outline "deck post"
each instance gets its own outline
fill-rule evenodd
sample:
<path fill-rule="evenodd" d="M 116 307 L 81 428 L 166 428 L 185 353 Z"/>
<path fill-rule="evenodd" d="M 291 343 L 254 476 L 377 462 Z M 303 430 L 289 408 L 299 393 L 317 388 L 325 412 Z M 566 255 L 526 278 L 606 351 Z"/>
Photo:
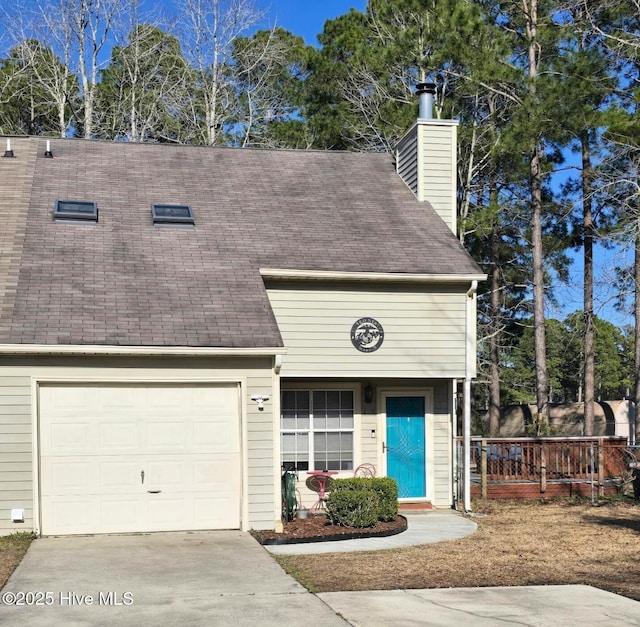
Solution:
<path fill-rule="evenodd" d="M 482 499 L 487 499 L 487 482 L 487 442 L 484 438 L 481 442 L 481 446 L 480 453 L 481 451 L 480 463 L 481 485 L 481 495 Z"/>
<path fill-rule="evenodd" d="M 604 452 L 603 440 L 600 437 L 598 444 L 598 496 L 603 498 L 604 494 L 604 479 L 605 475 Z"/>
<path fill-rule="evenodd" d="M 540 448 L 540 492 L 545 493 L 547 488 L 546 463 L 546 448 L 543 442 Z"/>

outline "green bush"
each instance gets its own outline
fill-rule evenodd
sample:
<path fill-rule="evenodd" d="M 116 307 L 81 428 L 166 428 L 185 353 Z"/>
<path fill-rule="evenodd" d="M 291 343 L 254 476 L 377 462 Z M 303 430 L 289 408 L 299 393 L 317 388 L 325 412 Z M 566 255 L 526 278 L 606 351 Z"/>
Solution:
<path fill-rule="evenodd" d="M 338 491 L 332 491 L 327 500 L 326 506 L 328 516 L 332 523 L 347 527 L 360 528 L 370 527 L 376 524 L 378 520 L 378 514 L 379 500 L 377 494 L 370 490 L 340 490 Z"/>
<path fill-rule="evenodd" d="M 379 478 L 356 478 L 336 479 L 332 485 L 332 494 L 339 492 L 362 491 L 370 491 L 375 493 L 378 498 L 377 520 L 384 521 L 390 521 L 395 519 L 398 514 L 398 495 L 397 484 L 394 479 L 386 477 Z"/>

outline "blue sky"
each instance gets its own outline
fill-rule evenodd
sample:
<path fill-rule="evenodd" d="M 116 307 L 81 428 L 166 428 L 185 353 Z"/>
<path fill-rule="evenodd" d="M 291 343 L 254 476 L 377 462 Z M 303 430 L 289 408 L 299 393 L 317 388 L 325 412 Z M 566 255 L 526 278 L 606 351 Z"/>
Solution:
<path fill-rule="evenodd" d="M 325 21 L 346 13 L 352 8 L 362 11 L 366 8 L 367 0 L 255 0 L 256 6 L 264 8 L 268 13 L 268 23 L 261 26 L 266 27 L 276 25 L 281 26 L 296 35 L 302 36 L 307 44 L 317 45 L 317 35 L 322 32 Z M 144 0 L 145 6 L 154 7 L 159 4 L 157 0 Z M 172 0 L 161 0 L 161 4 L 165 6 L 171 13 Z"/>
<path fill-rule="evenodd" d="M 363 11 L 367 4 L 367 0 L 272 0 L 270 14 L 277 24 L 297 35 L 302 36 L 307 44 L 317 45 L 316 35 L 322 32 L 325 21 L 346 13 L 352 8 Z"/>

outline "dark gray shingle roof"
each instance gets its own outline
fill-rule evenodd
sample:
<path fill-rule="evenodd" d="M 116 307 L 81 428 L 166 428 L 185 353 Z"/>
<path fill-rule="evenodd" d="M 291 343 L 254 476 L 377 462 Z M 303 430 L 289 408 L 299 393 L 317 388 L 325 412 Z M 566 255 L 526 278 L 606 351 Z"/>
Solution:
<path fill-rule="evenodd" d="M 50 140 L 55 159 L 44 159 L 45 140 L 34 138 L 12 139 L 16 159 L 0 159 L 0 213 L 11 228 L 2 235 L 3 260 L 0 264 L 0 343 L 47 344 L 99 344 L 121 346 L 267 347 L 283 345 L 259 271 L 261 267 L 301 270 L 468 275 L 481 271 L 429 205 L 418 202 L 397 175 L 388 155 L 331 152 L 271 151 L 66 140 Z M 53 223 L 52 212 L 56 199 L 97 200 L 99 211 L 99 224 L 83 225 Z M 153 202 L 191 204 L 197 222 L 194 229 L 155 228 L 152 224 L 150 207 Z"/>

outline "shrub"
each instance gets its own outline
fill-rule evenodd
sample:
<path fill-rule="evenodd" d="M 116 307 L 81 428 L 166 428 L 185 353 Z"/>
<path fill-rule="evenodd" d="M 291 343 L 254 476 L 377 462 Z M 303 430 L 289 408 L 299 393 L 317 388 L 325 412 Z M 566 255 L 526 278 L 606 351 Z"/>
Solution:
<path fill-rule="evenodd" d="M 398 495 L 397 484 L 394 479 L 386 477 L 379 478 L 356 478 L 338 479 L 333 482 L 331 495 L 337 492 L 362 491 L 367 491 L 374 492 L 378 498 L 377 520 L 386 521 L 394 520 L 398 514 Z"/>
<path fill-rule="evenodd" d="M 332 523 L 347 527 L 359 528 L 370 527 L 376 524 L 378 520 L 378 514 L 379 500 L 377 494 L 370 490 L 338 490 L 331 493 L 328 498 L 326 503 L 327 513 Z"/>

